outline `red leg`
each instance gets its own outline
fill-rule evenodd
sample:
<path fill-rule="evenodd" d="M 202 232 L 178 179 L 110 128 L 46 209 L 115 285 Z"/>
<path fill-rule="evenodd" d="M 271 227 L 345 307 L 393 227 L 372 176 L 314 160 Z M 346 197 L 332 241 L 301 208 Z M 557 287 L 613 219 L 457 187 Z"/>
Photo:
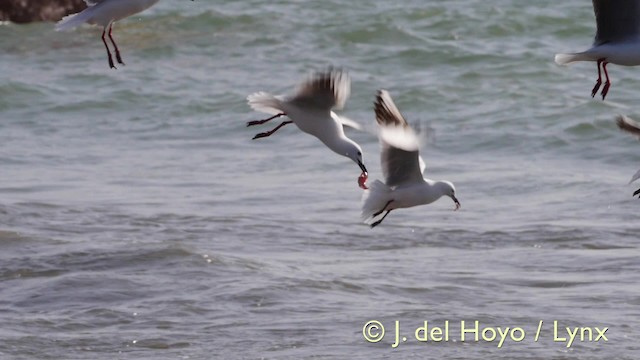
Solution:
<path fill-rule="evenodd" d="M 114 40 L 112 36 L 112 31 L 113 23 L 110 23 L 109 26 L 109 32 L 108 34 L 111 41 L 115 49 L 116 59 L 119 64 L 125 65 L 125 64 L 122 60 L 119 49 L 118 49 L 117 45 Z"/>
<path fill-rule="evenodd" d="M 109 57 L 109 67 L 113 69 L 117 68 L 115 67 L 117 66 L 113 65 L 113 59 L 111 56 L 111 50 L 109 50 L 109 46 L 107 44 L 107 40 L 105 40 L 104 36 L 107 30 L 107 29 L 106 25 L 102 31 L 102 41 L 104 44 L 104 46 L 107 50 L 107 54 Z"/>
<path fill-rule="evenodd" d="M 285 116 L 287 114 L 283 113 L 279 113 L 269 118 L 262 120 L 249 121 L 246 125 L 247 127 L 257 125 L 263 124 L 269 121 L 279 117 L 281 116 Z"/>
<path fill-rule="evenodd" d="M 267 132 L 260 133 L 254 136 L 253 139 L 256 139 L 270 136 L 282 127 L 288 124 L 292 123 L 292 121 L 285 121 L 283 122 L 273 129 Z"/>
<path fill-rule="evenodd" d="M 605 74 L 606 79 L 602 92 L 601 91 L 602 99 L 604 100 L 608 92 L 609 88 L 611 84 L 606 66 L 607 66 L 608 62 L 604 61 L 603 65 L 603 69 Z"/>
<path fill-rule="evenodd" d="M 592 97 L 596 97 L 595 96 L 601 85 L 602 84 L 601 71 L 600 67 L 602 62 L 603 62 L 603 59 L 599 59 L 597 62 L 598 72 L 598 78 L 596 83 L 592 91 Z"/>

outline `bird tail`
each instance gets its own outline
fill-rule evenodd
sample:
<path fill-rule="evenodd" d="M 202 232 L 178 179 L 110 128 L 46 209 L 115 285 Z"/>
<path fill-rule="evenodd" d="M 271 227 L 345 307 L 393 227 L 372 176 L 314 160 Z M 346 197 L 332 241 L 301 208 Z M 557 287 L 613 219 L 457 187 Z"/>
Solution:
<path fill-rule="evenodd" d="M 580 61 L 596 61 L 597 57 L 592 54 L 588 52 L 583 52 L 579 53 L 572 53 L 556 54 L 554 59 L 557 65 L 565 65 L 573 62 Z"/>
<path fill-rule="evenodd" d="M 364 192 L 362 199 L 362 212 L 361 217 L 364 222 L 371 219 L 374 214 L 382 210 L 391 198 L 392 189 L 379 180 L 375 180 L 370 186 L 370 188 Z"/>
<path fill-rule="evenodd" d="M 253 110 L 270 114 L 275 115 L 283 112 L 282 105 L 282 101 L 280 98 L 268 93 L 264 92 L 258 92 L 253 94 L 252 94 L 247 97 L 248 104 Z"/>
<path fill-rule="evenodd" d="M 62 31 L 72 29 L 90 20 L 93 14 L 93 7 L 89 7 L 81 12 L 69 15 L 62 18 L 56 25 L 55 30 L 58 31 Z"/>

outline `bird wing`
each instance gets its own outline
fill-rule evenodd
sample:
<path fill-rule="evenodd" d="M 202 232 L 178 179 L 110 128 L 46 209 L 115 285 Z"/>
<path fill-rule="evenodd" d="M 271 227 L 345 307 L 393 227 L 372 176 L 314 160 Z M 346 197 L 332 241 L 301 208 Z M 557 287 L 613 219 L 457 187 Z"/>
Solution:
<path fill-rule="evenodd" d="M 331 112 L 331 116 L 341 124 L 345 127 L 349 127 L 354 129 L 357 130 L 363 131 L 365 129 L 362 125 L 355 121 L 342 115 L 338 115 L 333 112 Z"/>
<path fill-rule="evenodd" d="M 625 131 L 640 138 L 640 123 L 637 122 L 624 115 L 619 115 L 616 120 L 617 124 L 620 129 Z M 640 178 L 640 169 L 632 177 L 629 183 L 633 182 Z"/>
<path fill-rule="evenodd" d="M 395 186 L 408 183 L 423 181 L 422 172 L 424 163 L 419 156 L 419 149 L 420 145 L 416 134 L 406 121 L 394 103 L 387 90 L 378 90 L 374 107 L 376 118 L 380 130 L 379 136 L 382 147 L 381 156 L 381 163 L 386 185 L 391 186 Z"/>
<path fill-rule="evenodd" d="M 625 131 L 636 136 L 640 137 L 640 124 L 626 116 L 622 115 L 621 115 L 617 117 L 616 122 L 618 126 L 620 129 Z"/>
<path fill-rule="evenodd" d="M 409 125 L 393 101 L 388 91 L 384 90 L 377 90 L 376 101 L 374 104 L 374 110 L 376 114 L 376 120 L 380 126 L 396 126 L 409 127 Z"/>
<path fill-rule="evenodd" d="M 596 19 L 597 30 L 595 38 L 594 45 L 599 45 L 608 42 L 622 40 L 640 35 L 640 1 L 636 0 L 593 0 L 593 6 Z"/>
<path fill-rule="evenodd" d="M 301 84 L 296 93 L 290 101 L 300 106 L 311 107 L 328 110 L 335 109 L 342 109 L 350 94 L 350 78 L 346 72 L 340 69 L 330 69 L 324 72 L 318 72 L 311 75 L 305 82 Z"/>
<path fill-rule="evenodd" d="M 102 2 L 106 0 L 84 0 L 85 3 L 90 7 Z"/>

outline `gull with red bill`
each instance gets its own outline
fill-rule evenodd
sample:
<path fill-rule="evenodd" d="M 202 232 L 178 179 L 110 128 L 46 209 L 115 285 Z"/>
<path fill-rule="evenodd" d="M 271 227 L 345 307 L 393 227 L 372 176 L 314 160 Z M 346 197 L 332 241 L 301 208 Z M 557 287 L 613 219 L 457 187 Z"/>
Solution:
<path fill-rule="evenodd" d="M 455 187 L 450 181 L 436 181 L 424 178 L 425 163 L 419 154 L 420 143 L 417 135 L 404 118 L 386 90 L 378 90 L 374 105 L 376 120 L 378 124 L 380 142 L 382 147 L 381 156 L 381 164 L 383 173 L 385 177 L 385 184 L 377 179 L 363 195 L 362 219 L 373 228 L 381 223 L 393 209 L 406 208 L 433 203 L 443 196 L 449 196 L 454 202 L 456 211 L 461 205 L 455 195 Z M 373 221 L 384 212 L 386 213 L 379 220 Z"/>
<path fill-rule="evenodd" d="M 356 163 L 362 172 L 358 179 L 358 184 L 362 189 L 367 189 L 366 182 L 369 175 L 363 161 L 362 150 L 360 146 L 345 135 L 343 126 L 361 129 L 360 125 L 332 111 L 342 109 L 350 93 L 350 78 L 345 71 L 337 69 L 329 69 L 329 70 L 312 74 L 306 81 L 301 84 L 294 95 L 287 97 L 277 96 L 264 92 L 258 92 L 247 96 L 249 106 L 256 111 L 267 113 L 274 116 L 261 120 L 249 121 L 246 127 L 260 125 L 285 115 L 290 119 L 283 121 L 272 130 L 256 134 L 253 139 L 269 137 L 282 127 L 293 122 L 302 131 L 316 137 L 337 154 L 347 157 Z"/>

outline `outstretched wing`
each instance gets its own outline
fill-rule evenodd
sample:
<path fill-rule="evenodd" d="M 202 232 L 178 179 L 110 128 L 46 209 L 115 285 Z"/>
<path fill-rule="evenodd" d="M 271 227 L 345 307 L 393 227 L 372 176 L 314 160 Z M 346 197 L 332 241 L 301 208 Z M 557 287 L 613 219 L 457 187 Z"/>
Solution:
<path fill-rule="evenodd" d="M 616 118 L 616 122 L 619 128 L 627 132 L 640 138 L 640 123 L 637 122 L 624 115 L 621 115 Z M 631 179 L 629 183 L 633 182 L 640 178 L 640 170 L 634 174 Z"/>
<path fill-rule="evenodd" d="M 387 90 L 378 90 L 374 107 L 377 122 L 380 130 L 379 137 L 382 145 L 381 158 L 381 163 L 386 185 L 391 186 L 423 181 L 421 165 L 425 164 L 421 160 L 419 154 L 419 142 L 416 134 L 406 121 L 394 103 Z"/>
<path fill-rule="evenodd" d="M 376 120 L 380 126 L 390 127 L 388 126 L 409 127 L 407 122 L 395 104 L 387 91 L 382 89 L 377 91 L 376 100 L 374 109 L 376 114 Z"/>
<path fill-rule="evenodd" d="M 308 107 L 312 107 L 329 110 L 334 109 L 342 109 L 350 94 L 350 78 L 347 72 L 340 69 L 333 69 L 331 68 L 326 71 L 312 74 L 298 89 L 296 93 L 290 101 L 301 106 Z"/>
<path fill-rule="evenodd" d="M 349 127 L 353 129 L 362 131 L 365 129 L 362 125 L 355 121 L 342 115 L 338 115 L 333 112 L 331 112 L 331 116 L 337 121 L 344 127 Z"/>
<path fill-rule="evenodd" d="M 620 129 L 625 131 L 636 136 L 640 137 L 640 124 L 626 116 L 622 115 L 621 115 L 616 118 L 616 122 L 618 126 Z"/>
<path fill-rule="evenodd" d="M 599 45 L 608 42 L 622 40 L 640 35 L 640 1 L 634 0 L 593 0 L 593 6 L 596 19 L 597 30 L 595 38 L 594 45 Z"/>

